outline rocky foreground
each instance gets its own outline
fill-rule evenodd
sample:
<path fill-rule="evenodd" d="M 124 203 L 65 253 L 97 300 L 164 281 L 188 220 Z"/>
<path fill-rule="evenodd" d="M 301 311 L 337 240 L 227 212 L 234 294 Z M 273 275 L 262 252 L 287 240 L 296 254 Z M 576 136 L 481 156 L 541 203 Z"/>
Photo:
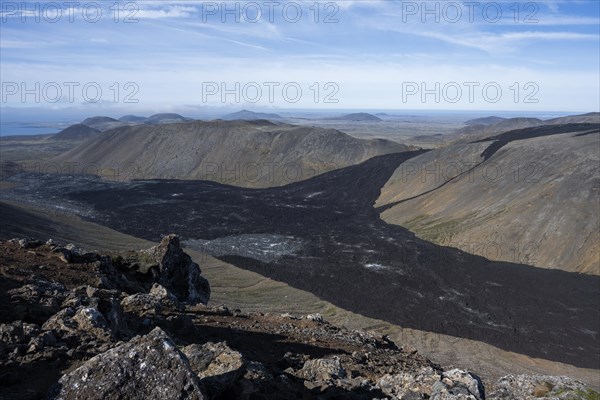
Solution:
<path fill-rule="evenodd" d="M 484 399 L 599 399 L 600 395 L 580 382 L 566 377 L 536 376 L 508 376 L 485 386 L 475 373 L 435 365 L 412 349 L 398 346 L 384 336 L 336 327 L 326 322 L 318 315 L 299 316 L 243 312 L 222 306 L 209 306 L 210 288 L 196 263 L 182 250 L 177 235 L 168 235 L 154 248 L 118 255 L 102 255 L 77 248 L 25 239 L 14 239 L 0 244 L 0 399 L 280 399 Z"/>

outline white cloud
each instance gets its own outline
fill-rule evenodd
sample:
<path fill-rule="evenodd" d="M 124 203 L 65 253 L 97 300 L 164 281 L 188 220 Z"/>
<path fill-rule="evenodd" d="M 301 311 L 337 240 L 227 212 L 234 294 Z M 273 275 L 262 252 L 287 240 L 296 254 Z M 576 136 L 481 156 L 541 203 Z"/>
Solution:
<path fill-rule="evenodd" d="M 39 47 L 40 43 L 39 42 L 35 42 L 19 40 L 14 40 L 2 38 L 0 38 L 0 48 L 13 49 L 23 49 L 34 48 Z"/>
<path fill-rule="evenodd" d="M 168 6 L 164 8 L 141 8 L 138 10 L 132 10 L 130 14 L 131 18 L 140 20 L 141 19 L 153 19 L 176 18 L 189 18 L 194 16 L 198 11 L 197 7 L 181 6 Z M 127 10 L 123 10 L 123 14 L 127 12 Z"/>

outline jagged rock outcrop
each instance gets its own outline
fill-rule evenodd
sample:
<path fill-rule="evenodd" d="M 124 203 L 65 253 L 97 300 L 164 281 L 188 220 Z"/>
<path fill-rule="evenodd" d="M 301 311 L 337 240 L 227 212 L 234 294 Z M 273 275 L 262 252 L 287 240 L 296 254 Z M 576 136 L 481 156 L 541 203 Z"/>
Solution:
<path fill-rule="evenodd" d="M 102 400 L 111 398 L 164 399 L 182 399 L 199 400 L 205 398 L 201 391 L 199 379 L 191 369 L 187 360 L 179 350 L 169 336 L 159 328 L 155 329 L 145 336 L 137 337 L 102 354 L 96 356 L 74 371 L 63 376 L 49 394 L 48 399 L 79 400 L 77 399 Z"/>
<path fill-rule="evenodd" d="M 201 276 L 201 271 L 198 265 L 181 249 L 179 237 L 175 235 L 168 235 L 163 238 L 160 244 L 149 249 L 140 252 L 140 262 L 142 269 L 152 272 L 155 276 L 155 280 L 172 294 L 180 301 L 192 304 L 198 303 L 207 304 L 210 296 L 210 287 L 208 281 Z"/>

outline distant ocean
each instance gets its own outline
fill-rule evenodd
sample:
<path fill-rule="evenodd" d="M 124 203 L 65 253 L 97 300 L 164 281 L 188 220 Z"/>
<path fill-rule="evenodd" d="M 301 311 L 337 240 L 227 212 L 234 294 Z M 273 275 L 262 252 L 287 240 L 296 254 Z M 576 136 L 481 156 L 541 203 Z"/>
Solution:
<path fill-rule="evenodd" d="M 63 129 L 68 125 L 62 127 L 57 125 L 35 124 L 28 123 L 8 122 L 2 122 L 0 125 L 0 136 L 27 135 L 32 135 L 51 134 L 56 133 Z"/>

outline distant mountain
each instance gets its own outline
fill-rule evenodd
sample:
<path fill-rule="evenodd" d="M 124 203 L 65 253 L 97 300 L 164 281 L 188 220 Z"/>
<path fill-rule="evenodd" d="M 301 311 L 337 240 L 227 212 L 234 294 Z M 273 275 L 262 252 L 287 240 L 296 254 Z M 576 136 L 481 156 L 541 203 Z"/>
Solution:
<path fill-rule="evenodd" d="M 163 124 L 192 121 L 193 119 L 182 116 L 178 114 L 172 113 L 162 113 L 158 114 L 155 114 L 145 119 L 144 123 L 153 125 L 154 124 Z"/>
<path fill-rule="evenodd" d="M 544 121 L 545 124 L 559 124 L 580 123 L 591 123 L 600 124 L 600 112 L 591 112 L 591 113 L 562 117 L 552 119 Z"/>
<path fill-rule="evenodd" d="M 220 119 L 228 121 L 235 120 L 258 120 L 262 119 L 269 120 L 279 120 L 284 118 L 279 115 L 274 113 L 268 113 L 254 112 L 246 110 L 242 110 L 234 113 L 227 114 Z"/>
<path fill-rule="evenodd" d="M 600 123 L 600 113 L 593 112 L 591 113 L 555 118 L 547 120 L 543 120 L 536 118 L 525 118 L 521 117 L 504 119 L 498 122 L 487 125 L 483 123 L 476 123 L 457 130 L 448 136 L 458 142 L 469 142 L 475 140 L 488 138 L 504 132 L 508 132 L 514 130 L 546 125 L 553 125 L 575 123 Z M 475 122 L 478 120 L 471 120 L 464 123 L 471 122 Z M 499 118 L 497 117 L 487 117 L 490 118 Z"/>
<path fill-rule="evenodd" d="M 153 125 L 192 121 L 193 119 L 189 118 L 173 113 L 159 113 L 146 118 L 146 117 L 131 115 L 126 115 L 118 119 L 119 120 L 110 117 L 102 116 L 91 117 L 84 120 L 81 124 L 102 131 L 130 125 L 143 124 Z"/>
<path fill-rule="evenodd" d="M 459 143 L 431 151 L 411 160 L 413 169 L 399 168 L 382 189 L 377 205 L 384 220 L 410 229 L 422 238 L 443 245 L 454 247 L 493 259 L 600 275 L 600 218 L 598 214 L 598 173 L 600 138 L 599 124 L 564 124 L 539 126 L 502 133 L 491 138 L 469 143 Z"/>
<path fill-rule="evenodd" d="M 474 124 L 461 128 L 450 134 L 451 137 L 460 142 L 467 142 L 479 139 L 482 139 L 493 136 L 500 133 L 520 129 L 543 125 L 543 120 L 536 118 L 529 118 L 519 117 L 517 118 L 511 118 L 502 120 L 499 122 L 488 125 L 482 124 Z"/>
<path fill-rule="evenodd" d="M 147 118 L 146 117 L 131 115 L 126 115 L 118 119 L 119 121 L 124 122 L 142 122 L 146 121 Z"/>
<path fill-rule="evenodd" d="M 129 165 L 136 167 L 136 174 L 131 178 L 162 178 L 211 180 L 246 187 L 270 187 L 303 180 L 328 171 L 356 164 L 378 155 L 408 151 L 408 146 L 382 139 L 366 140 L 354 138 L 338 130 L 271 123 L 267 121 L 218 121 L 197 121 L 175 124 L 126 126 L 106 132 L 57 157 L 55 162 L 82 162 L 93 163 L 103 170 Z"/>
<path fill-rule="evenodd" d="M 110 117 L 102 116 L 96 116 L 88 118 L 81 122 L 81 124 L 100 131 L 105 131 L 117 127 L 123 126 L 124 123 L 120 121 Z"/>
<path fill-rule="evenodd" d="M 464 124 L 468 126 L 475 125 L 490 125 L 498 123 L 505 120 L 506 118 L 499 117 L 495 116 L 488 116 L 490 117 L 485 117 L 473 119 L 464 122 Z"/>
<path fill-rule="evenodd" d="M 341 116 L 332 118 L 329 120 L 351 121 L 356 122 L 377 122 L 382 121 L 382 119 L 374 115 L 367 113 L 352 113 Z"/>
<path fill-rule="evenodd" d="M 55 141 L 60 140 L 79 140 L 88 138 L 101 133 L 101 131 L 90 127 L 86 125 L 82 124 L 76 124 L 65 128 L 65 129 L 50 137 L 49 140 Z"/>

